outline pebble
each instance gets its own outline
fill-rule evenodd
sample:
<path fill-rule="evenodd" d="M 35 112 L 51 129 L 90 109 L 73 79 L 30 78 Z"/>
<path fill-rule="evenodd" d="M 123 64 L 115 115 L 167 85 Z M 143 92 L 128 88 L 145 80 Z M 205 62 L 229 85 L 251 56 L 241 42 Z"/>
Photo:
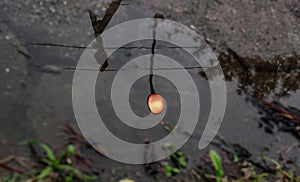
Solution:
<path fill-rule="evenodd" d="M 5 38 L 6 40 L 10 40 L 10 36 L 6 35 Z"/>
<path fill-rule="evenodd" d="M 6 68 L 5 71 L 7 73 L 11 72 L 10 71 L 10 68 Z"/>
<path fill-rule="evenodd" d="M 52 6 L 49 7 L 50 12 L 55 13 L 56 11 L 54 7 Z"/>

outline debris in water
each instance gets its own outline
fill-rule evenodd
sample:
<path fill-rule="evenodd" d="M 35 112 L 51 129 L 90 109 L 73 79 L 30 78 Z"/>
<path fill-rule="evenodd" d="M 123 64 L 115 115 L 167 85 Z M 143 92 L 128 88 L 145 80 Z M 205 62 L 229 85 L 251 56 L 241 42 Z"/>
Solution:
<path fill-rule="evenodd" d="M 47 65 L 43 67 L 42 66 L 41 71 L 49 73 L 57 74 L 61 73 L 62 70 L 63 69 L 57 66 L 51 65 Z"/>

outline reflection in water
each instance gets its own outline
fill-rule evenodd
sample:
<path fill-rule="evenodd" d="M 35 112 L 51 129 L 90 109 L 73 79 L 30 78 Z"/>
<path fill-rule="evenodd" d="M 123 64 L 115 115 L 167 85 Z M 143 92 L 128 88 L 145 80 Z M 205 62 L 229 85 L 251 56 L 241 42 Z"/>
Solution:
<path fill-rule="evenodd" d="M 113 16 L 116 12 L 120 5 L 122 0 L 115 0 L 117 1 L 112 1 L 109 5 L 103 18 L 100 20 L 97 19 L 97 15 L 93 12 L 90 10 L 88 10 L 91 22 L 93 27 L 95 38 L 99 36 L 105 29 L 111 20 Z"/>
<path fill-rule="evenodd" d="M 153 68 L 154 60 L 156 45 L 156 35 L 157 21 L 155 21 L 152 34 L 153 34 L 151 54 L 150 61 L 150 66 L 149 83 L 151 92 L 149 96 L 148 97 L 148 102 L 147 102 L 150 112 L 154 114 L 159 114 L 163 111 L 164 107 L 164 102 L 162 97 L 158 94 L 156 94 L 154 89 L 153 82 Z M 155 14 L 154 18 L 163 18 L 156 15 Z"/>
<path fill-rule="evenodd" d="M 162 97 L 158 94 L 151 94 L 148 98 L 148 106 L 150 111 L 154 114 L 158 114 L 162 112 L 164 108 L 164 102 Z"/>
<path fill-rule="evenodd" d="M 226 81 L 231 81 L 236 80 L 238 83 L 237 87 L 238 87 L 237 91 L 238 95 L 243 93 L 254 98 L 258 99 L 281 98 L 286 98 L 290 96 L 290 93 L 295 92 L 299 89 L 300 73 L 300 61 L 299 57 L 295 54 L 288 57 L 277 56 L 271 59 L 266 60 L 260 57 L 243 57 L 239 56 L 236 52 L 229 48 L 226 53 L 221 53 L 218 57 L 223 70 Z M 202 71 L 200 73 L 201 76 L 205 77 Z"/>
<path fill-rule="evenodd" d="M 265 59 L 257 56 L 251 57 L 243 57 L 239 55 L 232 49 L 228 48 L 226 52 L 220 53 L 218 59 L 222 67 L 226 81 L 231 81 L 236 80 L 238 83 L 236 92 L 239 94 L 243 93 L 257 99 L 266 99 L 274 97 L 277 98 L 287 98 L 292 92 L 296 92 L 299 88 L 300 74 L 300 60 L 298 54 L 291 55 L 287 57 L 278 56 L 271 59 Z M 111 2 L 104 16 L 101 20 L 97 20 L 97 15 L 90 10 L 88 10 L 91 22 L 93 26 L 94 34 L 96 38 L 96 45 L 94 45 L 97 50 L 95 57 L 98 62 L 101 66 L 100 71 L 121 71 L 117 67 L 116 69 L 112 68 L 108 69 L 108 62 L 103 59 L 107 57 L 105 53 L 102 41 L 100 34 L 102 33 L 109 23 L 121 4 L 123 0 L 116 0 Z M 50 46 L 70 48 L 77 48 L 84 49 L 89 47 L 46 43 L 31 43 L 32 45 L 43 46 Z M 203 77 L 207 79 L 207 77 L 202 69 L 207 69 L 203 67 L 194 65 L 196 66 L 185 66 L 185 69 L 197 69 L 202 70 L 198 73 Z M 156 46 L 157 49 L 177 49 L 177 46 Z M 153 49 L 153 47 L 123 47 L 123 49 Z M 163 18 L 163 15 L 156 14 L 154 18 Z M 70 70 L 74 70 L 74 67 L 64 67 L 64 69 Z M 178 68 L 165 68 L 165 70 L 175 70 Z M 91 67 L 90 71 L 97 71 L 99 70 Z M 211 73 L 213 72 L 213 68 L 209 68 Z M 215 76 L 220 73 L 215 72 Z M 189 49 L 194 47 L 185 47 Z"/>
<path fill-rule="evenodd" d="M 237 81 L 237 95 L 245 94 L 252 102 L 254 106 L 258 108 L 261 113 L 263 113 L 262 122 L 266 131 L 272 133 L 275 128 L 286 131 L 291 131 L 294 135 L 299 136 L 299 122 L 295 113 L 291 111 L 291 107 L 286 108 L 278 103 L 276 102 L 271 103 L 264 101 L 271 99 L 285 98 L 289 97 L 292 92 L 296 92 L 299 88 L 300 70 L 299 58 L 296 54 L 286 57 L 278 56 L 271 59 L 265 59 L 256 56 L 252 57 L 243 57 L 239 55 L 232 49 L 228 48 L 226 52 L 220 53 L 218 59 L 222 67 L 226 81 Z M 156 49 L 165 48 L 156 46 L 156 37 L 155 26 L 153 29 L 153 42 L 151 47 L 141 47 L 151 49 L 152 52 L 149 81 L 151 93 L 148 99 L 148 107 L 152 113 L 159 113 L 163 107 L 163 102 L 161 97 L 157 97 L 159 101 L 158 107 L 152 107 L 153 103 L 150 101 L 160 95 L 155 94 L 152 82 L 153 76 L 153 59 Z M 113 13 L 106 13 L 105 17 L 100 21 L 89 11 L 94 30 L 96 36 L 100 35 L 103 31 L 112 17 Z M 101 57 L 107 57 L 101 54 L 105 53 L 102 43 L 101 37 L 97 37 L 97 49 L 96 58 L 102 65 L 100 71 L 110 71 L 106 60 L 101 59 Z M 221 72 L 214 71 L 214 67 L 208 68 L 206 67 L 192 66 L 185 69 L 200 69 L 200 75 L 207 79 L 208 75 L 205 75 L 204 69 L 210 69 L 210 72 L 213 72 L 213 76 L 219 75 Z M 117 10 L 119 1 L 111 5 L 108 12 L 114 12 Z M 179 47 L 166 47 L 169 49 L 176 49 Z M 121 69 L 113 69 L 113 71 L 118 71 Z M 293 111 L 300 111 L 294 108 Z M 132 47 L 132 49 L 139 48 L 137 47 Z M 158 19 L 162 17 L 154 17 Z"/>
<path fill-rule="evenodd" d="M 252 104 L 257 107 L 261 115 L 262 115 L 261 120 L 259 127 L 264 127 L 265 131 L 272 134 L 277 130 L 277 131 L 281 131 L 288 132 L 300 139 L 300 109 L 290 106 L 286 107 L 282 104 L 276 101 L 270 102 L 263 101 L 259 101 L 252 99 L 251 100 Z"/>
<path fill-rule="evenodd" d="M 98 62 L 101 66 L 100 71 L 103 72 L 107 67 L 108 66 L 108 62 L 106 60 L 107 55 L 106 54 L 103 45 L 102 37 L 100 36 L 101 34 L 105 29 L 111 20 L 113 16 L 116 12 L 120 5 L 122 1 L 123 0 L 119 0 L 115 1 L 112 1 L 109 5 L 108 9 L 107 9 L 105 14 L 101 21 L 97 19 L 97 15 L 90 10 L 88 10 L 91 22 L 93 27 L 95 39 L 96 39 L 96 43 L 95 47 L 97 50 L 95 57 Z"/>
<path fill-rule="evenodd" d="M 294 135 L 299 129 L 299 122 L 289 107 L 282 110 L 282 106 L 278 107 L 278 103 L 273 103 L 265 102 L 264 100 L 283 98 L 289 97 L 291 93 L 295 92 L 299 89 L 300 71 L 299 56 L 296 54 L 286 57 L 278 56 L 271 59 L 266 59 L 259 57 L 243 57 L 239 55 L 233 50 L 229 48 L 226 52 L 220 53 L 218 59 L 222 67 L 226 81 L 237 81 L 237 88 L 236 92 L 239 94 L 244 94 L 253 101 L 253 105 L 259 108 L 259 110 L 270 118 L 266 120 L 265 117 L 262 118 L 266 131 L 271 131 L 270 128 L 276 127 L 268 121 L 275 120 L 276 126 L 282 130 L 289 131 L 291 126 Z M 97 51 L 95 55 L 96 59 L 101 66 L 100 71 L 120 71 L 120 68 L 108 68 L 108 62 L 105 58 L 107 57 L 105 52 L 100 34 L 102 33 L 109 23 L 120 5 L 121 0 L 117 0 L 112 2 L 106 12 L 104 17 L 100 20 L 98 20 L 96 15 L 91 11 L 88 10 L 96 39 L 95 47 Z M 155 37 L 153 37 L 153 45 L 148 47 L 121 47 L 124 49 L 151 49 L 154 56 L 154 50 L 165 49 L 177 49 L 180 47 L 174 46 L 163 46 L 155 45 Z M 212 69 L 209 71 L 213 71 L 213 68 L 209 68 L 193 65 L 185 65 L 184 69 L 189 69 L 202 70 L 199 72 L 202 77 L 207 78 L 203 70 L 202 69 Z M 85 47 L 64 45 L 48 44 L 35 44 L 33 45 L 48 46 L 57 46 L 71 48 L 87 48 Z M 151 89 L 151 94 L 155 93 L 154 92 L 152 81 L 153 74 L 150 73 L 149 81 Z M 184 48 L 191 49 L 196 48 L 187 44 Z M 279 118 L 285 116 L 285 120 L 278 120 L 278 113 L 281 113 Z M 178 68 L 165 68 L 165 70 L 175 70 Z M 155 18 L 162 18 L 161 14 L 156 16 Z M 171 32 L 170 36 L 175 33 L 177 32 Z M 91 71 L 98 71 L 98 69 L 92 68 L 95 69 Z M 220 73 L 216 72 L 213 74 L 217 75 Z M 150 69 L 148 68 L 138 68 L 141 69 Z M 286 120 L 289 118 L 292 122 Z M 196 52 L 195 52 L 195 54 L 201 54 Z"/>
<path fill-rule="evenodd" d="M 254 57 L 252 58 L 239 56 L 236 52 L 229 48 L 226 53 L 221 53 L 219 56 L 219 60 L 223 70 L 226 81 L 237 81 L 237 88 L 236 92 L 240 95 L 245 93 L 247 100 L 251 101 L 252 105 L 256 107 L 261 115 L 261 122 L 259 123 L 259 127 L 263 127 L 265 131 L 272 134 L 276 131 L 283 131 L 288 132 L 300 139 L 300 111 L 298 108 L 290 106 L 287 107 L 276 101 L 280 98 L 288 98 L 291 94 L 299 89 L 300 73 L 300 59 L 296 54 L 286 57 L 278 56 L 268 60 L 258 57 Z M 200 71 L 200 75 L 205 78 L 204 74 Z M 273 100 L 270 102 L 267 100 Z"/>
<path fill-rule="evenodd" d="M 260 57 L 242 57 L 233 50 L 228 48 L 226 52 L 220 54 L 218 58 L 222 67 L 226 81 L 237 81 L 237 89 L 236 91 L 238 95 L 244 94 L 246 96 L 246 100 L 250 100 L 253 106 L 257 108 L 260 115 L 261 115 L 259 127 L 263 127 L 266 132 L 272 134 L 276 131 L 282 131 L 290 133 L 300 139 L 300 111 L 298 108 L 290 106 L 287 107 L 278 102 L 278 99 L 283 98 L 287 98 L 299 89 L 300 73 L 300 60 L 298 55 L 296 54 L 284 57 L 282 56 L 277 56 L 270 59 L 264 59 Z M 207 79 L 203 71 L 198 72 L 203 78 Z M 216 75 L 219 73 L 214 72 L 213 66 L 211 71 Z"/>

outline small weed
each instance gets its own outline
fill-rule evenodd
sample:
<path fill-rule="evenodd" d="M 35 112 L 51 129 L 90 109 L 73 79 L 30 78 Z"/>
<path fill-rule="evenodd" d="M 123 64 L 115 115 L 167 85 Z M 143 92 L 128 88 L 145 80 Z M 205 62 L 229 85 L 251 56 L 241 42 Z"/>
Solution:
<path fill-rule="evenodd" d="M 73 145 L 68 145 L 67 149 L 62 151 L 57 157 L 48 145 L 33 141 L 30 141 L 25 143 L 31 146 L 36 145 L 42 148 L 46 154 L 46 157 L 41 159 L 41 163 L 45 164 L 45 168 L 40 171 L 37 177 L 40 180 L 44 179 L 52 173 L 55 173 L 64 174 L 59 176 L 63 177 L 67 182 L 70 181 L 74 181 L 74 178 L 78 178 L 84 181 L 91 181 L 96 180 L 96 176 L 87 175 L 83 173 L 78 169 L 72 165 L 72 161 L 70 157 L 75 154 L 75 149 Z"/>
<path fill-rule="evenodd" d="M 223 173 L 221 158 L 214 150 L 210 150 L 209 155 L 212 163 L 216 171 L 217 181 L 217 182 L 221 182 L 221 180 L 224 176 L 224 171 Z"/>
<path fill-rule="evenodd" d="M 175 167 L 174 167 L 167 162 L 166 162 L 163 164 L 164 166 L 165 173 L 168 178 L 170 178 L 175 174 L 179 173 L 180 171 L 180 169 L 179 169 Z"/>
<path fill-rule="evenodd" d="M 187 159 L 183 152 L 179 150 L 175 152 L 172 151 L 174 151 L 173 148 L 174 148 L 171 143 L 166 143 L 163 145 L 163 149 L 167 152 L 171 154 L 167 157 L 165 162 L 163 162 L 163 164 L 166 176 L 169 178 L 170 178 L 181 171 L 182 168 L 186 168 L 187 166 Z"/>

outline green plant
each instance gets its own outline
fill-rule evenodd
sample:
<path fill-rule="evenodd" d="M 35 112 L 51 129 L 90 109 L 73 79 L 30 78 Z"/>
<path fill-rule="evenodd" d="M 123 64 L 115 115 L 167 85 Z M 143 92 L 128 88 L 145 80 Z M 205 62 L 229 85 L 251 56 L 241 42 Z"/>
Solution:
<path fill-rule="evenodd" d="M 179 173 L 180 171 L 178 168 L 174 167 L 167 162 L 162 165 L 164 165 L 165 173 L 168 178 L 171 178 L 172 177 L 174 173 Z"/>
<path fill-rule="evenodd" d="M 264 161 L 268 161 L 272 163 L 276 166 L 276 170 L 279 170 L 279 172 L 282 168 L 280 164 L 278 164 L 280 163 L 276 161 L 276 160 L 269 157 L 262 157 L 263 162 Z"/>
<path fill-rule="evenodd" d="M 187 160 L 183 152 L 178 150 L 179 151 L 177 151 L 171 155 L 171 159 L 172 158 L 177 161 L 180 166 L 183 167 L 187 167 Z"/>
<path fill-rule="evenodd" d="M 243 167 L 241 169 L 242 175 L 240 176 L 238 181 L 251 181 L 256 182 L 265 181 L 268 176 L 269 178 L 270 174 L 266 173 L 261 173 L 257 174 L 256 170 L 255 172 L 255 167 L 251 162 L 245 161 L 244 162 L 239 164 Z"/>
<path fill-rule="evenodd" d="M 264 156 L 263 158 L 262 156 L 262 160 L 265 162 L 269 162 L 275 165 L 275 168 L 277 175 L 282 175 L 288 179 L 293 182 L 295 182 L 299 180 L 294 174 L 293 172 L 287 172 L 282 169 L 282 167 L 279 162 L 274 159 L 273 159 L 269 157 Z"/>
<path fill-rule="evenodd" d="M 0 177 L 0 181 L 7 182 L 16 182 L 17 180 L 17 175 L 15 174 L 12 176 L 3 177 L 2 180 Z"/>
<path fill-rule="evenodd" d="M 179 150 L 175 152 L 172 151 L 174 151 L 173 146 L 171 143 L 167 143 L 163 144 L 163 149 L 169 153 L 171 154 L 166 158 L 166 162 L 163 163 L 165 171 L 166 176 L 169 178 L 173 176 L 175 174 L 179 173 L 181 168 L 186 168 L 187 166 L 187 161 L 186 157 L 183 152 Z"/>
<path fill-rule="evenodd" d="M 75 154 L 75 149 L 73 145 L 69 145 L 66 150 L 63 150 L 57 157 L 55 154 L 51 149 L 50 147 L 44 144 L 38 142 L 32 141 L 27 142 L 27 144 L 31 146 L 36 145 L 40 147 L 44 150 L 46 154 L 46 158 L 42 158 L 41 161 L 46 165 L 44 169 L 40 171 L 37 177 L 40 180 L 42 180 L 53 172 L 61 172 L 65 174 L 64 177 L 66 182 L 71 181 L 73 181 L 73 178 L 76 177 L 84 181 L 91 181 L 96 179 L 96 177 L 95 176 L 87 175 L 83 173 L 79 170 L 73 166 L 72 166 L 70 157 Z"/>
<path fill-rule="evenodd" d="M 170 143 L 167 143 L 163 144 L 163 149 L 169 153 L 171 154 L 166 158 L 173 161 L 177 164 L 182 167 L 186 167 L 187 165 L 187 160 L 185 155 L 182 151 L 178 150 L 175 152 L 174 153 L 173 145 Z"/>
<path fill-rule="evenodd" d="M 209 153 L 210 158 L 215 169 L 216 170 L 217 182 L 221 182 L 221 180 L 224 176 L 224 173 L 222 167 L 221 158 L 214 150 L 210 150 Z"/>

